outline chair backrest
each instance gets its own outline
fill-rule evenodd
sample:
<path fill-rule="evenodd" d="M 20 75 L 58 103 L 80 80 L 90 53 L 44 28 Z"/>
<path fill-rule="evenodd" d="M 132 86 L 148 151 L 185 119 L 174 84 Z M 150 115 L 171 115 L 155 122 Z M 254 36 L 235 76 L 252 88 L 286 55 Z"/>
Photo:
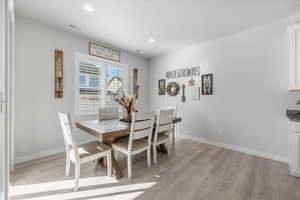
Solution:
<path fill-rule="evenodd" d="M 175 114 L 175 110 L 173 109 L 169 109 L 167 110 L 160 110 L 157 117 L 156 124 L 154 139 L 154 143 L 158 142 L 157 141 L 158 134 L 159 134 L 163 133 L 167 135 L 170 134 L 172 127 L 172 121 L 174 118 Z"/>
<path fill-rule="evenodd" d="M 99 120 L 103 120 L 118 119 L 119 117 L 119 111 L 118 107 L 106 107 L 102 108 L 99 108 Z"/>
<path fill-rule="evenodd" d="M 173 110 L 174 111 L 173 116 L 176 117 L 177 115 L 177 106 L 164 106 L 160 109 L 163 110 Z"/>
<path fill-rule="evenodd" d="M 66 151 L 67 154 L 71 153 L 69 152 L 74 152 L 75 156 L 76 158 L 78 154 L 77 144 L 72 134 L 73 130 L 73 127 L 70 118 L 69 114 L 59 112 L 58 115 L 62 131 L 64 139 Z"/>
<path fill-rule="evenodd" d="M 128 151 L 132 151 L 132 145 L 134 140 L 136 140 L 149 137 L 148 138 L 148 145 L 151 145 L 151 139 L 153 130 L 154 122 L 155 112 L 134 112 L 133 115 L 130 133 L 129 143 L 128 147 Z"/>

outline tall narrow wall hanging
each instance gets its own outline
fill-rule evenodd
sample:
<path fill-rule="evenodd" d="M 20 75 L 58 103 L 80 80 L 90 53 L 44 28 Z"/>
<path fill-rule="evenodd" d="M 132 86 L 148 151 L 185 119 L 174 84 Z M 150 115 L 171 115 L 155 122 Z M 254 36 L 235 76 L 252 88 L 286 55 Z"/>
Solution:
<path fill-rule="evenodd" d="M 135 68 L 133 70 L 133 86 L 134 94 L 136 97 L 137 99 L 138 97 L 139 88 L 138 81 L 138 70 L 139 69 Z"/>
<path fill-rule="evenodd" d="M 55 88 L 55 98 L 63 98 L 63 51 L 61 50 L 55 50 Z"/>

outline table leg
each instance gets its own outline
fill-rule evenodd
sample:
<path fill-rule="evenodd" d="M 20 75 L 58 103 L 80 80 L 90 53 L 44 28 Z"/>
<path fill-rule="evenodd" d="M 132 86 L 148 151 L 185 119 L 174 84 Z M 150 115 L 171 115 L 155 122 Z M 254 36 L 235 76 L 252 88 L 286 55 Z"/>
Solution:
<path fill-rule="evenodd" d="M 112 176 L 117 179 L 117 180 L 122 178 L 124 176 L 121 170 L 120 169 L 118 164 L 113 153 L 112 154 L 111 158 L 112 160 Z M 111 147 L 112 145 L 112 141 L 104 141 L 105 144 Z"/>
<path fill-rule="evenodd" d="M 112 176 L 117 179 L 117 180 L 122 178 L 124 176 L 121 170 L 120 169 L 118 164 L 116 160 L 114 155 L 112 153 Z"/>
<path fill-rule="evenodd" d="M 165 144 L 161 144 L 157 147 L 158 149 L 158 151 L 163 153 L 167 154 L 167 149 Z"/>

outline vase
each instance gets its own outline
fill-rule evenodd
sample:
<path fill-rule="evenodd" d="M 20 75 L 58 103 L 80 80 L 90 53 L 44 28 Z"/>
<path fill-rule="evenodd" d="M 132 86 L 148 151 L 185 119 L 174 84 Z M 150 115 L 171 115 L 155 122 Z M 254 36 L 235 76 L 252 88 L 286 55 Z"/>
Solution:
<path fill-rule="evenodd" d="M 122 106 L 123 114 L 123 119 L 126 121 L 131 121 L 132 119 L 132 112 L 131 112 L 125 108 L 123 107 Z"/>

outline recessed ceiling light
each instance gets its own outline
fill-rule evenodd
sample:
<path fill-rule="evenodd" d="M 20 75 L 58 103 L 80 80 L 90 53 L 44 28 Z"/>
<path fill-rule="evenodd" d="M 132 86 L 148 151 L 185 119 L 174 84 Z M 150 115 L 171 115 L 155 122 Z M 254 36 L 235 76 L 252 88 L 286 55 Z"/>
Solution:
<path fill-rule="evenodd" d="M 156 41 L 155 38 L 149 38 L 148 41 L 150 43 L 154 43 Z"/>
<path fill-rule="evenodd" d="M 95 9 L 90 5 L 89 4 L 85 4 L 83 7 L 83 9 L 89 12 L 94 12 Z"/>

